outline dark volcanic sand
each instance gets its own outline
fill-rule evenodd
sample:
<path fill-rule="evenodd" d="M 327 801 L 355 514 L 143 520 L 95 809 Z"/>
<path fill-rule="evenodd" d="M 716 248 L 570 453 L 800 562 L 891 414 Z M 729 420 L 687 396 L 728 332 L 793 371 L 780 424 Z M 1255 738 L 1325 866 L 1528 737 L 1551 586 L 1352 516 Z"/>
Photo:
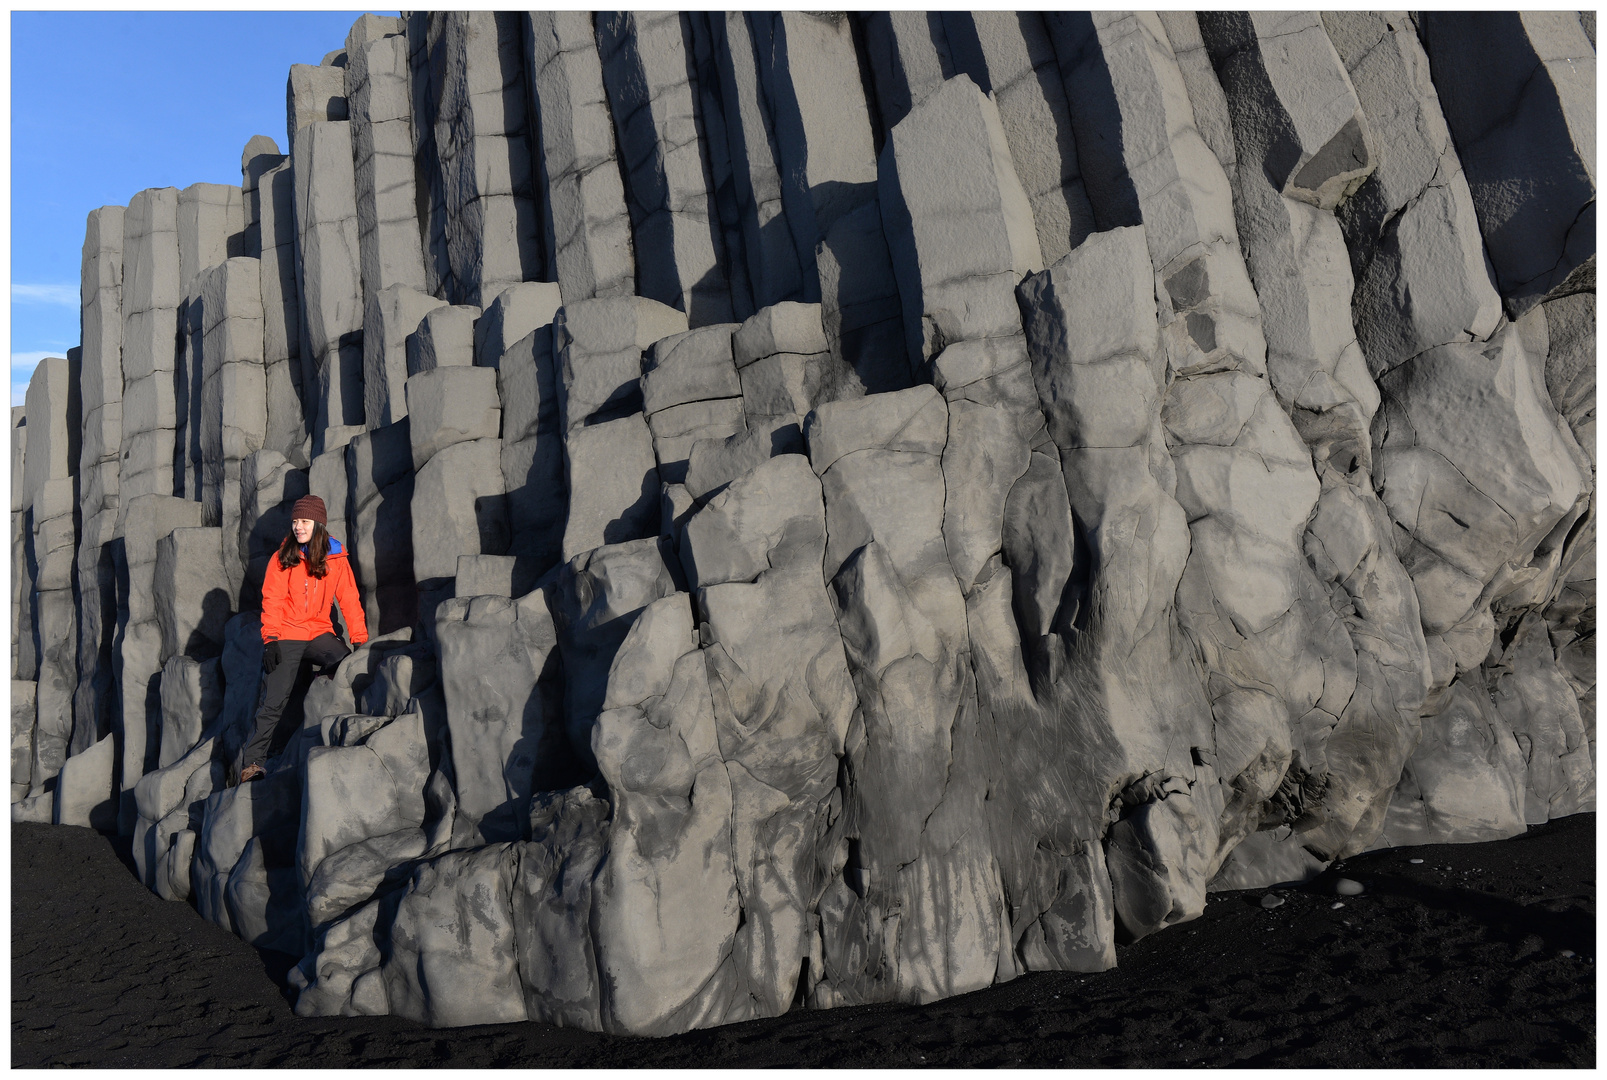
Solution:
<path fill-rule="evenodd" d="M 297 1019 L 281 987 L 291 958 L 256 950 L 201 919 L 189 905 L 163 901 L 139 885 L 126 864 L 128 849 L 84 828 L 12 825 L 12 1066 L 352 1066 L 411 1065 L 568 1067 L 907 1066 L 1593 1066 L 1595 1062 L 1595 815 L 1588 813 L 1534 828 L 1526 836 L 1496 843 L 1399 849 L 1358 856 L 1335 869 L 1367 887 L 1334 911 L 1333 870 L 1271 911 L 1260 906 L 1263 891 L 1213 895 L 1202 918 L 1118 949 L 1119 968 L 1099 974 L 1042 973 L 925 1007 L 871 1006 L 785 1016 L 657 1040 L 605 1036 L 533 1023 L 433 1030 L 393 1017 Z"/>

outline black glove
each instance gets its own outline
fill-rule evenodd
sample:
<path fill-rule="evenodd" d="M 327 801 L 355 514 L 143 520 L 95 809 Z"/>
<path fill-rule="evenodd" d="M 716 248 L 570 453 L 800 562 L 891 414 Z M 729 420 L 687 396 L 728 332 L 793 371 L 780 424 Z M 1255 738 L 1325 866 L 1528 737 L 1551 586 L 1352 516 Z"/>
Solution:
<path fill-rule="evenodd" d="M 267 642 L 264 650 L 262 666 L 265 673 L 271 673 L 280 665 L 280 652 L 278 640 Z"/>

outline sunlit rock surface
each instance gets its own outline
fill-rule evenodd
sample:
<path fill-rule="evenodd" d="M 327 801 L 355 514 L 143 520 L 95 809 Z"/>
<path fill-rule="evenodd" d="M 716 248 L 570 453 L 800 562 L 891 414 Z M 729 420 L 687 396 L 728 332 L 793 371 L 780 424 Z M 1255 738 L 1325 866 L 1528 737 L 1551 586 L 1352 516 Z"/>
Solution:
<path fill-rule="evenodd" d="M 80 347 L 40 365 L 12 421 L 12 816 L 128 834 L 141 881 L 256 945 L 292 954 L 299 1015 L 396 1014 L 437 1026 L 532 1020 L 647 1036 L 848 1003 L 933 1001 L 1039 970 L 1104 970 L 1127 942 L 1197 917 L 1209 891 L 1296 881 L 1372 846 L 1493 840 L 1595 806 L 1594 16 L 1590 13 L 452 13 L 362 16 L 341 48 L 288 72 L 286 143 L 250 136 L 240 184 L 145 190 L 87 216 Z M 357 576 L 372 638 L 330 673 L 297 687 L 266 779 L 229 786 L 260 697 L 260 584 L 294 497 L 320 495 Z"/>

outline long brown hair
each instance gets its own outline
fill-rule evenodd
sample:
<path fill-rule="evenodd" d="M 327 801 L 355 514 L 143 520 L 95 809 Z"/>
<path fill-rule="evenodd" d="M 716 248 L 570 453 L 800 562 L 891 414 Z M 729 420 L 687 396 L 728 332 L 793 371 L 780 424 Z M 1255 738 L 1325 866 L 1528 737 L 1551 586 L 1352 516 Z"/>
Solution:
<path fill-rule="evenodd" d="M 315 521 L 313 531 L 307 546 L 308 573 L 311 577 L 321 579 L 327 572 L 327 558 L 331 549 L 329 536 L 325 524 Z M 277 554 L 281 567 L 288 570 L 298 564 L 303 557 L 293 527 L 285 538 Z"/>

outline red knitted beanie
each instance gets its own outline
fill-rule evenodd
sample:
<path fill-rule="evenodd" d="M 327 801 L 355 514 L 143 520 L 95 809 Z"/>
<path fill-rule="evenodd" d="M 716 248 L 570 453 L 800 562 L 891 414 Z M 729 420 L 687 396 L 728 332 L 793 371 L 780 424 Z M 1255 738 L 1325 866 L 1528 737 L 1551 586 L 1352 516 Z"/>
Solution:
<path fill-rule="evenodd" d="M 324 501 L 316 496 L 308 495 L 300 498 L 295 502 L 292 512 L 292 519 L 304 519 L 314 521 L 327 527 L 327 513 Z"/>

